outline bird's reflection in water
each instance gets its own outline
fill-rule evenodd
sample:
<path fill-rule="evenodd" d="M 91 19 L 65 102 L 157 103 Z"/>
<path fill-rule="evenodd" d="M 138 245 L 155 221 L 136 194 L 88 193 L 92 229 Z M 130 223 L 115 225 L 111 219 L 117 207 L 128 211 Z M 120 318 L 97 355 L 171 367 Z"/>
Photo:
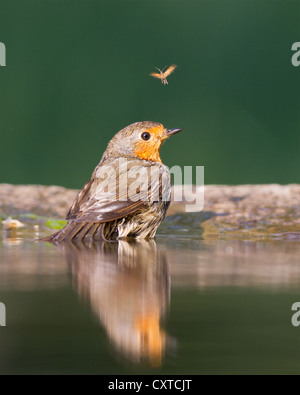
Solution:
<path fill-rule="evenodd" d="M 88 248 L 83 245 L 65 244 L 64 247 L 71 270 L 75 287 L 81 297 L 89 301 L 92 309 L 104 327 L 111 341 L 120 354 L 135 362 L 153 366 L 161 366 L 167 343 L 171 344 L 170 338 L 161 327 L 161 322 L 165 315 L 169 305 L 170 285 L 167 261 L 162 251 L 159 251 L 154 241 L 145 241 L 133 242 L 119 241 L 112 243 L 102 243 Z"/>

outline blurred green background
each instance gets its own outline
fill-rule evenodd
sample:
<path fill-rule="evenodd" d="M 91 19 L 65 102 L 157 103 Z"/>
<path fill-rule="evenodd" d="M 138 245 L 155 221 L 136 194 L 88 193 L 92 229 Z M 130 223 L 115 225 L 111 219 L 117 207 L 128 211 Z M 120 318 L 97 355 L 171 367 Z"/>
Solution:
<path fill-rule="evenodd" d="M 182 127 L 185 131 L 169 140 L 162 149 L 162 159 L 166 165 L 205 165 L 205 184 L 275 183 L 299 183 L 300 147 L 299 129 L 300 125 L 300 69 L 291 65 L 291 45 L 300 39 L 299 21 L 300 1 L 222 1 L 110 0 L 100 1 L 0 0 L 0 39 L 7 47 L 7 67 L 0 67 L 0 109 L 1 129 L 0 182 L 14 183 L 53 184 L 80 189 L 88 179 L 113 134 L 130 123 L 143 120 L 159 121 L 169 128 Z M 165 86 L 148 75 L 156 66 L 161 68 L 172 63 L 178 64 L 178 69 L 169 78 L 169 85 Z"/>

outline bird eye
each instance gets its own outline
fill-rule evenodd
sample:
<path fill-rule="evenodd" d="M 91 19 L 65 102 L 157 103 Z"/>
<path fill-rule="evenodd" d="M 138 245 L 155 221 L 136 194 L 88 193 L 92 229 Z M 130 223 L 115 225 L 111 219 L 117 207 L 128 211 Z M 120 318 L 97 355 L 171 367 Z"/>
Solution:
<path fill-rule="evenodd" d="M 151 136 L 149 132 L 144 132 L 141 134 L 141 138 L 146 141 L 150 139 Z"/>

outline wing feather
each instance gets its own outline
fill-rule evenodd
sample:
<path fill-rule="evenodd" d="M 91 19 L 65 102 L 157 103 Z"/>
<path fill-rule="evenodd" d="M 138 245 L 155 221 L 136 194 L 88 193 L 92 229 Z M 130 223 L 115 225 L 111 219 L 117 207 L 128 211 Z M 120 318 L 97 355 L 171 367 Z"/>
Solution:
<path fill-rule="evenodd" d="M 170 182 L 169 172 L 164 165 L 154 164 L 150 162 L 133 159 L 126 161 L 126 165 L 120 165 L 118 159 L 114 159 L 100 165 L 95 171 L 92 178 L 83 188 L 77 196 L 67 216 L 68 221 L 73 219 L 80 222 L 98 222 L 100 223 L 112 221 L 129 215 L 144 207 L 148 207 L 150 200 L 161 200 L 163 195 L 162 189 L 168 194 Z M 113 171 L 116 175 L 116 189 L 107 190 L 113 185 Z M 129 175 L 140 174 L 139 178 L 131 178 Z M 153 176 L 153 166 L 155 171 L 160 173 Z"/>
<path fill-rule="evenodd" d="M 75 199 L 66 217 L 67 220 L 74 219 L 77 215 L 80 210 L 80 207 L 87 202 L 90 196 L 90 189 L 93 182 L 91 178 L 84 186 L 78 194 Z"/>

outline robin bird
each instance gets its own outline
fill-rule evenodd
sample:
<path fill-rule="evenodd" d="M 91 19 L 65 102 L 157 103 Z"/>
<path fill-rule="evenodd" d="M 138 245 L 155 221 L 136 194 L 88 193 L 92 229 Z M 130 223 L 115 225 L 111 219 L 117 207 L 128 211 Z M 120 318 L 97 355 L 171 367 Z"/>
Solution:
<path fill-rule="evenodd" d="M 160 156 L 160 148 L 163 141 L 169 137 L 181 131 L 183 129 L 167 129 L 160 123 L 147 121 L 133 123 L 120 131 L 111 139 L 99 163 L 96 167 L 91 178 L 84 186 L 75 199 L 67 215 L 68 223 L 63 229 L 43 240 L 57 244 L 63 241 L 76 241 L 91 242 L 99 240 L 110 240 L 134 238 L 146 239 L 154 237 L 159 226 L 163 220 L 170 203 L 171 195 L 171 180 L 169 170 L 162 162 Z"/>

